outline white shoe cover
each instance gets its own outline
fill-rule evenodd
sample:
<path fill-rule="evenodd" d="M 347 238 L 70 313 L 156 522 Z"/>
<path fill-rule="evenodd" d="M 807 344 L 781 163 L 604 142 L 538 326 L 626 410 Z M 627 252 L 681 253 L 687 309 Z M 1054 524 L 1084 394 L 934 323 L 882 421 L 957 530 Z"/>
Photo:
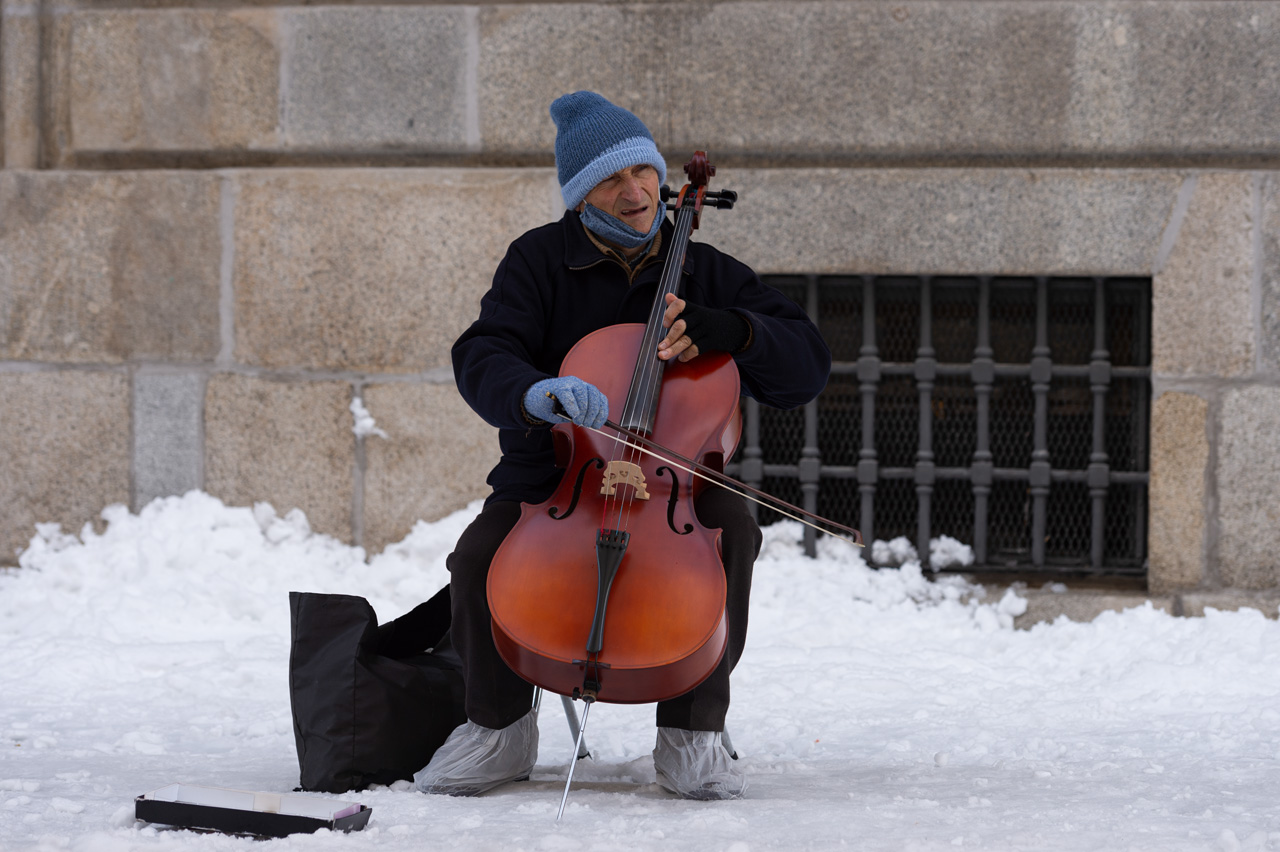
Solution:
<path fill-rule="evenodd" d="M 686 730 L 660 727 L 657 733 L 657 742 L 653 754 L 658 780 L 662 787 L 686 799 L 715 800 L 742 798 L 747 786 L 747 779 L 723 746 L 720 732 Z"/>
<path fill-rule="evenodd" d="M 428 765 L 414 775 L 415 785 L 420 792 L 458 796 L 475 796 L 507 782 L 528 778 L 536 761 L 538 748 L 538 730 L 536 712 L 532 710 L 516 722 L 503 729 L 489 729 L 469 721 L 455 729 L 435 753 Z"/>

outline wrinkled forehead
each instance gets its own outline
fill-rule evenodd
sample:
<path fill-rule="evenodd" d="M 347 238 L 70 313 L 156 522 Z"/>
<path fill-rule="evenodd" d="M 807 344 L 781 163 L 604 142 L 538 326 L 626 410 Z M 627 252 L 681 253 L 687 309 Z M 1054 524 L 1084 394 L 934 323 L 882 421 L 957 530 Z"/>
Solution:
<path fill-rule="evenodd" d="M 596 188 L 623 181 L 628 178 L 639 179 L 646 177 L 651 174 L 656 176 L 657 172 L 655 167 L 648 163 L 640 163 L 620 169 L 607 176 L 596 184 Z"/>

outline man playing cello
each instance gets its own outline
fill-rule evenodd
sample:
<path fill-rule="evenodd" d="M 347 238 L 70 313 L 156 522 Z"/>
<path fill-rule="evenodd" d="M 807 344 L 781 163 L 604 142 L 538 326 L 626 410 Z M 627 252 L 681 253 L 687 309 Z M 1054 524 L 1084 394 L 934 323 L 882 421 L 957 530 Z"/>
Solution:
<path fill-rule="evenodd" d="M 467 722 L 455 730 L 414 779 L 420 791 L 471 796 L 529 775 L 537 759 L 538 729 L 531 707 L 533 688 L 506 665 L 494 646 L 485 582 L 495 554 L 520 517 L 522 503 L 541 503 L 553 493 L 564 471 L 556 465 L 550 426 L 567 418 L 579 426 L 602 427 L 611 403 L 599 389 L 576 377 L 558 375 L 566 354 L 584 336 L 603 327 L 647 320 L 673 235 L 659 190 L 666 178 L 666 165 L 645 125 L 631 113 L 588 91 L 558 97 L 549 110 L 556 125 L 556 165 L 566 212 L 561 220 L 529 231 L 512 243 L 482 301 L 479 317 L 451 350 L 458 389 L 474 410 L 498 430 L 502 458 L 486 479 L 493 491 L 449 558 L 453 643 L 463 660 Z M 686 362 L 712 350 L 729 353 L 739 370 L 742 393 L 770 406 L 789 410 L 810 401 L 825 387 L 830 367 L 830 351 L 805 313 L 743 264 L 703 243 L 690 243 L 684 269 L 683 298 L 669 295 L 663 321 L 669 332 L 658 345 L 657 358 Z M 720 488 L 706 488 L 694 501 L 700 524 L 721 530 L 721 555 L 726 577 L 727 646 L 719 666 L 695 689 L 657 704 L 656 774 L 663 787 L 687 799 L 740 798 L 747 782 L 720 742 L 730 698 L 729 679 L 745 645 L 752 568 L 762 539 L 742 497 Z"/>

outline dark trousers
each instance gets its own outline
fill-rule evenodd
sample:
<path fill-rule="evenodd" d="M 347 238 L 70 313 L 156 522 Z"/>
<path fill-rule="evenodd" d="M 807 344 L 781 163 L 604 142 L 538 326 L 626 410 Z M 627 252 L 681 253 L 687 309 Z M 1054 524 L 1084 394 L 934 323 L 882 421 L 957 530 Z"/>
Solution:
<path fill-rule="evenodd" d="M 467 718 L 487 728 L 504 728 L 521 718 L 531 708 L 533 687 L 508 668 L 494 647 L 486 587 L 489 566 L 501 543 L 520 517 L 520 503 L 498 502 L 489 504 L 464 532 L 446 563 L 451 575 L 452 620 L 451 641 L 463 660 Z M 709 488 L 695 500 L 695 512 L 702 526 L 722 529 L 722 556 L 727 582 L 726 617 L 728 635 L 726 652 L 720 664 L 704 682 L 686 694 L 657 704 L 657 726 L 696 730 L 722 731 L 730 699 L 729 675 L 741 657 L 746 638 L 752 569 L 761 545 L 761 533 L 742 498 L 721 488 Z"/>

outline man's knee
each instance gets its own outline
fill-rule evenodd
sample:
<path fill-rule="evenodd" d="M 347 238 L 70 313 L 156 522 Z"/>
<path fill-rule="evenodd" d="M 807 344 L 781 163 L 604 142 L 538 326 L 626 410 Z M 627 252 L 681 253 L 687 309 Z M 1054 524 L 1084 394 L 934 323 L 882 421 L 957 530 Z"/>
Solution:
<path fill-rule="evenodd" d="M 463 533 L 446 561 L 453 585 L 484 581 L 493 558 L 501 544 L 520 517 L 520 504 L 507 502 L 499 502 L 487 505 Z"/>
<path fill-rule="evenodd" d="M 695 507 L 699 520 L 705 527 L 722 529 L 722 549 L 726 549 L 726 558 L 729 550 L 753 561 L 758 555 L 762 545 L 762 534 L 758 525 L 751 515 L 746 502 L 741 496 L 723 489 L 709 489 L 699 496 Z"/>

